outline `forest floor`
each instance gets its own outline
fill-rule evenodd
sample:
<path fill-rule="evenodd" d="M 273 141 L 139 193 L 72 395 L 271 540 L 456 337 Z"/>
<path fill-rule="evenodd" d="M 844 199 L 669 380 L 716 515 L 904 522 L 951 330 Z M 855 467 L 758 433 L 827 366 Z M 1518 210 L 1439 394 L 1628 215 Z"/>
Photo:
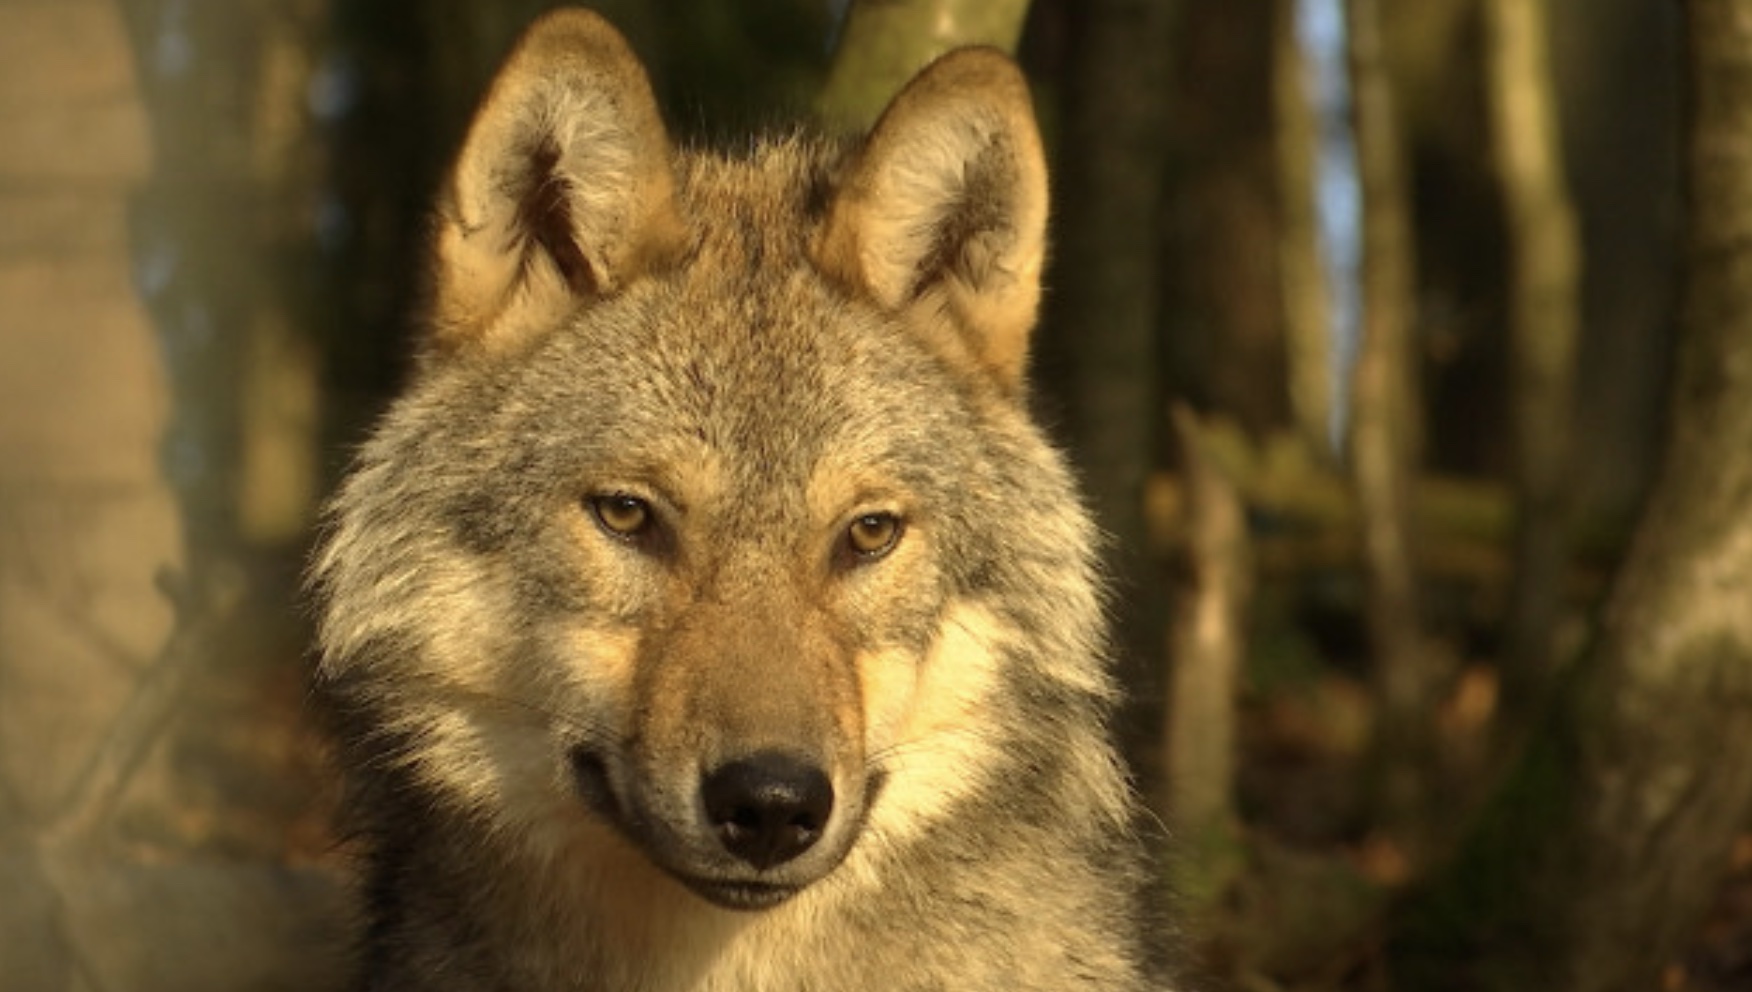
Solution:
<path fill-rule="evenodd" d="M 1247 831 L 1249 867 L 1218 912 L 1226 917 L 1207 949 L 1207 966 L 1249 992 L 1386 992 L 1381 950 L 1395 892 L 1415 884 L 1418 870 L 1406 854 L 1369 831 L 1360 784 L 1370 718 L 1368 688 L 1359 676 L 1326 671 L 1249 692 L 1243 707 L 1240 800 Z M 1683 955 L 1665 971 L 1659 992 L 1747 992 L 1752 989 L 1752 824 L 1747 824 L 1712 910 Z M 1455 763 L 1481 762 L 1495 699 L 1495 676 L 1486 665 L 1462 666 L 1441 721 L 1446 747 Z M 1476 782 L 1485 778 L 1475 766 L 1467 771 Z"/>

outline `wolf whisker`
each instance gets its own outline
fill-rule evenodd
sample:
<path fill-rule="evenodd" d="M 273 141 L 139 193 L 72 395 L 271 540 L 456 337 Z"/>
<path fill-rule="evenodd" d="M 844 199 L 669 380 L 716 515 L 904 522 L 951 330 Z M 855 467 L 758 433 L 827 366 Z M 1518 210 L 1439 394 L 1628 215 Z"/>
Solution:
<path fill-rule="evenodd" d="M 964 726 L 937 730 L 929 734 L 893 743 L 875 751 L 867 756 L 866 763 L 872 768 L 891 770 L 897 763 L 915 755 L 928 754 L 958 740 L 967 740 L 989 745 L 1001 744 L 1001 737 L 980 727 Z"/>

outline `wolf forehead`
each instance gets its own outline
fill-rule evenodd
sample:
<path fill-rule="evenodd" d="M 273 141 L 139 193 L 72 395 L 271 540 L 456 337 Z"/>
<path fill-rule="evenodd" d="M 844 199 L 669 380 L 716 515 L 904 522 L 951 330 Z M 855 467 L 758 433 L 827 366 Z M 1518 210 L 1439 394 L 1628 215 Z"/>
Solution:
<path fill-rule="evenodd" d="M 810 252 L 846 149 L 843 142 L 789 133 L 735 151 L 679 151 L 672 161 L 677 212 L 686 228 L 685 246 L 672 260 L 617 292 L 583 301 L 522 348 L 454 364 L 434 385 L 455 399 L 421 408 L 512 444 L 568 448 L 579 458 L 628 462 L 680 458 L 703 447 L 735 452 L 772 467 L 804 464 L 842 450 L 876 461 L 929 435 L 942 442 L 959 421 L 975 419 L 984 382 L 946 368 L 897 316 L 884 311 L 816 266 Z"/>
<path fill-rule="evenodd" d="M 753 414 L 769 407 L 810 426 L 809 405 L 825 405 L 852 416 L 861 390 L 881 386 L 903 391 L 907 383 L 924 380 L 936 387 L 954 387 L 954 379 L 939 376 L 919 343 L 893 320 L 818 269 L 809 256 L 810 237 L 820 221 L 820 189 L 830 184 L 835 148 L 824 142 L 792 137 L 757 146 L 734 158 L 708 154 L 686 154 L 678 160 L 677 207 L 689 231 L 688 248 L 676 263 L 627 289 L 624 301 L 604 300 L 571 318 L 563 343 L 569 360 L 613 359 L 601 368 L 603 380 L 667 390 L 653 398 L 700 410 L 714 424 L 745 406 Z"/>
<path fill-rule="evenodd" d="M 851 146 L 848 142 L 798 130 L 755 138 L 738 148 L 678 150 L 672 159 L 678 206 L 692 227 L 691 258 L 695 269 L 717 273 L 753 275 L 781 271 L 804 263 L 825 216 L 828 202 Z"/>

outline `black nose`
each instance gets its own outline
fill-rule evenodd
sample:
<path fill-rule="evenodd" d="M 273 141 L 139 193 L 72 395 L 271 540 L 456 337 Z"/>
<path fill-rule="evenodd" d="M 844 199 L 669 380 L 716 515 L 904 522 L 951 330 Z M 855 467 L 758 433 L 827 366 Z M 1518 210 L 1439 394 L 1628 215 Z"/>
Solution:
<path fill-rule="evenodd" d="M 708 822 L 727 851 L 760 870 L 797 858 L 817 841 L 831 816 L 834 798 L 831 782 L 821 769 L 782 752 L 764 752 L 723 765 L 705 776 L 700 790 Z"/>

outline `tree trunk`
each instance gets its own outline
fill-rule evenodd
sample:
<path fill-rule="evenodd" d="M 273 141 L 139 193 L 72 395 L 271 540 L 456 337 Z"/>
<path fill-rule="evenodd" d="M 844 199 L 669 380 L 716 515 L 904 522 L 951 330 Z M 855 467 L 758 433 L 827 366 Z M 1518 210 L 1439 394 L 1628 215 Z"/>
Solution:
<path fill-rule="evenodd" d="M 1057 190 L 1054 263 L 1049 275 L 1043 362 L 1063 393 L 1067 440 L 1080 469 L 1099 524 L 1111 536 L 1109 566 L 1118 586 L 1117 645 L 1122 660 L 1120 674 L 1137 705 L 1121 728 L 1122 744 L 1137 763 L 1145 791 L 1154 792 L 1160 765 L 1158 724 L 1164 687 L 1161 672 L 1166 633 L 1161 587 L 1150 552 L 1144 497 L 1148 475 L 1155 466 L 1165 414 L 1158 387 L 1159 215 L 1166 150 L 1163 137 L 1169 70 L 1166 58 L 1175 5 L 1165 0 L 1091 0 L 1068 8 L 1068 51 L 1060 98 L 1061 131 L 1055 148 Z"/>
<path fill-rule="evenodd" d="M 1420 620 L 1420 600 L 1413 560 L 1409 495 L 1417 447 L 1417 416 L 1409 338 L 1414 314 L 1412 241 L 1403 155 L 1381 36 L 1380 11 L 1376 0 L 1346 0 L 1354 124 L 1363 212 L 1361 293 L 1362 331 L 1354 373 L 1350 457 L 1363 525 L 1364 560 L 1368 586 L 1367 618 L 1374 655 L 1377 714 L 1375 793 L 1379 821 L 1403 840 L 1423 806 L 1422 795 L 1430 765 L 1428 730 L 1434 690 Z"/>
<path fill-rule="evenodd" d="M 1689 236 L 1687 302 L 1671 434 L 1664 469 L 1616 584 L 1596 647 L 1565 683 L 1553 713 L 1453 867 L 1408 915 L 1392 946 L 1396 984 L 1405 989 L 1554 989 L 1570 992 L 1649 990 L 1700 920 L 1729 861 L 1733 839 L 1752 816 L 1752 660 L 1752 379 L 1752 149 L 1743 138 L 1752 128 L 1752 22 L 1735 0 L 1692 0 L 1688 7 L 1690 41 Z"/>
<path fill-rule="evenodd" d="M 1170 144 L 1164 187 L 1160 354 L 1162 390 L 1174 398 L 1234 418 L 1254 437 L 1266 437 L 1292 421 L 1278 255 L 1283 244 L 1273 130 L 1272 3 L 1238 4 L 1224 0 L 1180 0 L 1176 17 L 1170 106 L 1161 126 Z"/>
<path fill-rule="evenodd" d="M 153 150 L 121 15 L 108 0 L 0 4 L 0 149 L 0 970 L 3 984 L 22 989 L 68 989 L 91 982 L 92 934 L 92 898 L 65 885 L 68 863 L 118 874 L 120 860 L 80 847 L 68 859 L 63 838 L 92 839 L 85 815 L 117 722 L 131 709 L 173 630 L 175 614 L 156 579 L 184 567 L 183 535 L 173 493 L 158 469 L 158 451 L 169 414 L 169 394 L 150 322 L 130 283 L 128 199 L 148 173 Z"/>
<path fill-rule="evenodd" d="M 1628 540 L 1661 466 L 1682 292 L 1684 150 L 1684 4 L 1625 0 L 1546 0 L 1552 61 L 1574 206 L 1585 222 L 1579 228 L 1584 256 L 1575 412 L 1568 494 L 1578 548 L 1622 547 Z"/>
<path fill-rule="evenodd" d="M 852 3 L 847 13 L 828 79 L 817 103 L 817 114 L 826 122 L 853 132 L 867 129 L 901 86 L 932 59 L 955 47 L 982 43 L 1014 53 L 1028 8 L 1028 0 L 865 0 Z"/>
<path fill-rule="evenodd" d="M 1289 400 L 1295 426 L 1312 450 L 1331 451 L 1334 420 L 1332 360 L 1332 303 L 1320 241 L 1316 194 L 1316 155 L 1318 124 L 1308 83 L 1309 67 L 1297 29 L 1297 0 L 1274 0 L 1272 14 L 1272 79 L 1279 214 L 1278 265 Z"/>
<path fill-rule="evenodd" d="M 1178 888 L 1188 903 L 1189 915 L 1197 917 L 1212 909 L 1241 868 L 1240 818 L 1236 806 L 1239 689 L 1246 650 L 1246 623 L 1253 582 L 1253 567 L 1245 508 L 1234 483 L 1208 449 L 1204 426 L 1188 407 L 1177 406 L 1172 415 L 1185 485 L 1184 543 L 1172 625 L 1172 677 L 1164 745 L 1167 758 L 1167 801 L 1161 804 L 1189 849 Z"/>
<path fill-rule="evenodd" d="M 1487 88 L 1490 100 L 1495 163 L 1505 205 L 1509 255 L 1510 369 L 1519 507 L 1515 580 L 1510 606 L 1504 666 L 1509 705 L 1525 716 L 1545 694 L 1555 660 L 1553 639 L 1567 558 L 1569 462 L 1578 312 L 1579 253 L 1576 221 L 1568 198 L 1547 48 L 1545 0 L 1487 0 L 1484 7 L 1487 36 Z"/>

